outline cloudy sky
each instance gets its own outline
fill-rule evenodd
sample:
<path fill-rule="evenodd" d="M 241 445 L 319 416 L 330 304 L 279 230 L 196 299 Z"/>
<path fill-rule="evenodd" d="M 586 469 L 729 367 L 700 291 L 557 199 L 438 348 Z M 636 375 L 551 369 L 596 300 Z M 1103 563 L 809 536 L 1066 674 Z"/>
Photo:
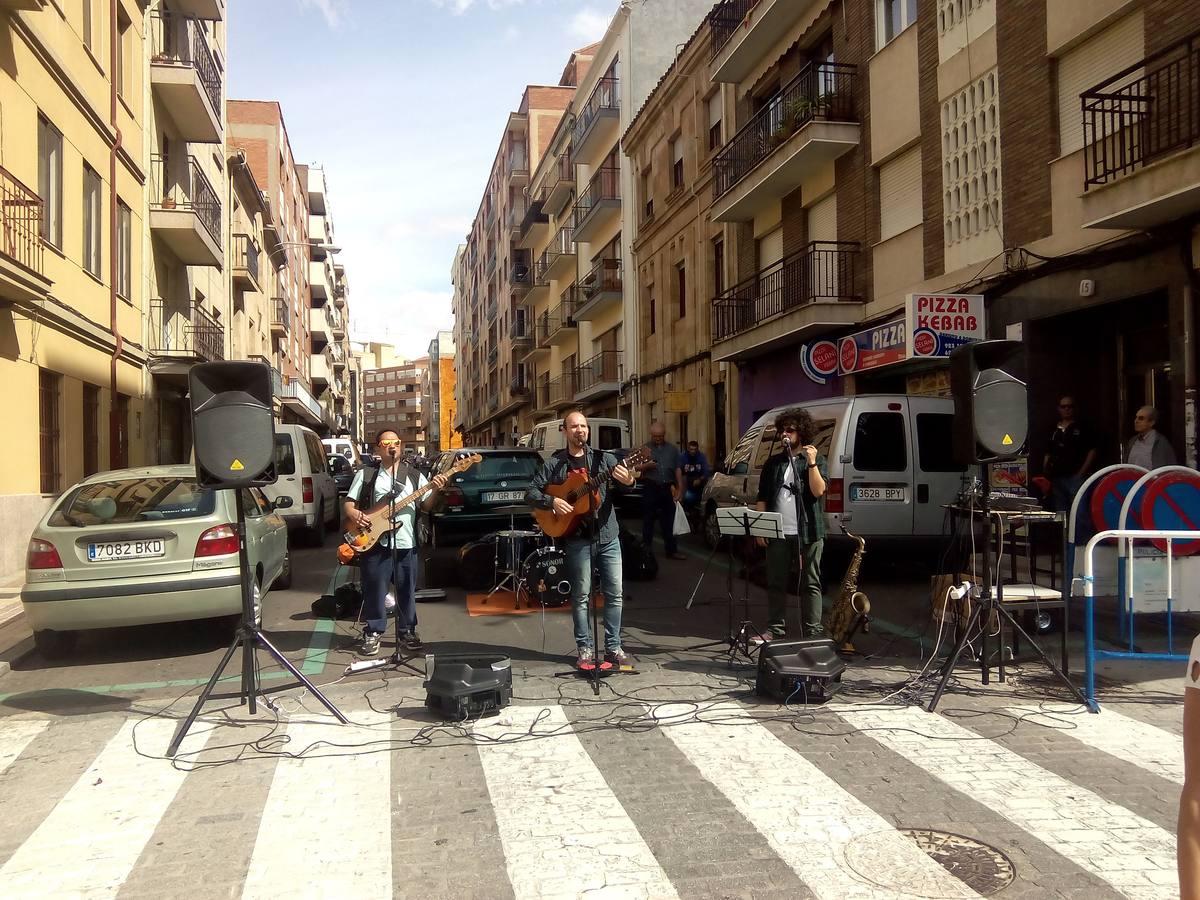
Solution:
<path fill-rule="evenodd" d="M 619 0 L 235 0 L 228 4 L 228 95 L 235 99 L 273 99 L 281 102 L 295 160 L 325 166 L 337 240 L 350 282 L 351 332 L 355 340 L 375 339 L 393 343 L 408 357 L 423 355 L 436 329 L 452 327 L 450 271 L 456 246 L 463 241 L 479 202 L 509 112 L 517 107 L 525 84 L 556 84 L 571 50 L 599 40 Z"/>

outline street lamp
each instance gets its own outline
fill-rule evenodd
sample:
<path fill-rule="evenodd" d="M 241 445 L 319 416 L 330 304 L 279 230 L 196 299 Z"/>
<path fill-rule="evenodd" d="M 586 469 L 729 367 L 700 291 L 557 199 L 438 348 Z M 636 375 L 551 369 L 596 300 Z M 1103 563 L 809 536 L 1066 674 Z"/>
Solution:
<path fill-rule="evenodd" d="M 307 247 L 311 250 L 318 250 L 332 254 L 336 254 L 342 251 L 342 247 L 327 243 L 314 243 L 307 241 L 283 241 L 278 243 L 276 247 L 267 253 L 268 260 L 278 250 L 282 250 L 287 247 L 292 246 L 303 246 Z M 277 268 L 282 267 L 287 260 L 283 260 L 277 266 Z"/>

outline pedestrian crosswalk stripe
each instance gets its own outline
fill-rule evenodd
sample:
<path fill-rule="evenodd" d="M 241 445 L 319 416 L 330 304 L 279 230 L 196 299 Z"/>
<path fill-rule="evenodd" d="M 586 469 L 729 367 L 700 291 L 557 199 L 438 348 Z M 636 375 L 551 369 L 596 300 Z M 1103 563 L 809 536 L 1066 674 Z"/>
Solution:
<path fill-rule="evenodd" d="M 1117 712 L 1108 704 L 1097 714 L 1091 714 L 1078 705 L 1038 706 L 1019 706 L 1012 709 L 1028 721 L 1060 729 L 1067 736 L 1165 779 L 1182 785 L 1184 778 L 1183 738 L 1166 730 Z"/>
<path fill-rule="evenodd" d="M 694 705 L 657 706 L 654 716 L 668 725 L 663 731 L 707 779 L 765 836 L 774 851 L 795 871 L 815 895 L 824 899 L 905 897 L 904 889 L 917 896 L 976 897 L 975 893 L 922 852 L 911 840 L 897 832 L 891 824 L 841 787 L 815 765 L 759 724 L 717 725 L 691 721 Z M 713 708 L 705 715 L 728 720 L 744 715 L 744 710 L 733 703 Z M 857 865 L 856 847 L 868 847 L 872 866 Z M 674 716 L 684 724 L 673 724 Z"/>
<path fill-rule="evenodd" d="M 381 725 L 392 720 L 390 713 L 346 712 L 357 724 L 342 727 L 331 716 L 308 714 L 287 724 L 286 753 L 307 753 L 300 759 L 281 758 L 277 765 L 262 813 L 244 890 L 243 898 L 276 898 L 282 895 L 335 897 L 379 896 L 382 887 L 392 884 L 391 845 L 391 752 L 355 752 L 371 742 L 388 740 L 391 731 Z M 322 741 L 338 746 L 312 746 Z"/>
<path fill-rule="evenodd" d="M 50 720 L 7 719 L 0 726 L 0 773 L 4 772 L 32 741 L 48 727 Z"/>
<path fill-rule="evenodd" d="M 884 746 L 1017 825 L 1061 855 L 1100 878 L 1130 898 L 1178 897 L 1174 838 L 1170 833 L 1116 803 L 1108 802 L 1091 791 L 1050 772 L 994 742 L 941 717 L 916 708 L 873 709 L 867 710 L 837 710 L 841 717 Z"/>
<path fill-rule="evenodd" d="M 499 718 L 475 726 L 476 733 L 496 739 L 525 733 L 535 724 L 538 734 L 554 732 L 556 736 L 523 742 L 482 744 L 478 750 L 506 858 L 508 874 L 516 897 L 572 897 L 590 895 L 674 898 L 677 893 L 636 827 L 575 734 L 569 728 L 564 711 L 560 707 L 513 706 Z"/>
<path fill-rule="evenodd" d="M 177 725 L 173 719 L 140 721 L 129 719 L 124 724 L 46 818 L 0 870 L 5 898 L 78 896 L 99 897 L 115 896 L 187 775 L 165 759 L 146 759 L 137 752 L 161 757 Z M 201 749 L 210 731 L 197 727 L 185 739 L 180 752 L 187 753 Z"/>

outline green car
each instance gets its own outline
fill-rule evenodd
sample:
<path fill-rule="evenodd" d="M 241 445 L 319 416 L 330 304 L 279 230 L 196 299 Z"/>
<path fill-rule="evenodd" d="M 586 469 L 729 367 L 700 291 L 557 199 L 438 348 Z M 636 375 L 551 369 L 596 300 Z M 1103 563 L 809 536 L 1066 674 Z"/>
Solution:
<path fill-rule="evenodd" d="M 174 465 L 103 472 L 86 478 L 59 497 L 38 525 L 30 538 L 21 600 L 39 650 L 46 656 L 61 656 L 72 648 L 77 631 L 217 617 L 238 618 L 242 609 L 236 519 L 236 499 L 232 489 L 212 489 L 198 485 L 194 466 Z M 288 588 L 291 578 L 286 524 L 276 510 L 291 505 L 290 497 L 271 502 L 256 488 L 244 489 L 248 553 L 257 600 L 272 587 Z"/>

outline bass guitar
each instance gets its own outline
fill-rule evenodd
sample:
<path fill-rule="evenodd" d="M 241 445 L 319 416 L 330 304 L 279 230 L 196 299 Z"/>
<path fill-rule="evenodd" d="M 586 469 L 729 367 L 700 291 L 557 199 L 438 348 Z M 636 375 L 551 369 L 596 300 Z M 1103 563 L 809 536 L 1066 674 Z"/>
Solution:
<path fill-rule="evenodd" d="M 544 490 L 547 495 L 564 500 L 572 506 L 572 513 L 568 515 L 558 515 L 551 509 L 534 508 L 532 512 L 535 520 L 544 533 L 553 538 L 568 536 L 576 530 L 584 519 L 600 501 L 599 484 L 592 479 L 588 471 L 580 469 L 570 469 L 564 483 L 547 485 Z M 652 457 L 645 448 L 640 448 L 623 459 L 622 464 L 632 472 L 633 468 L 650 461 Z"/>
<path fill-rule="evenodd" d="M 364 511 L 368 521 L 361 525 L 344 522 L 344 546 L 356 556 L 366 552 L 376 545 L 382 536 L 394 529 L 389 518 L 393 513 L 418 501 L 434 487 L 432 482 L 399 499 L 394 499 L 398 494 L 400 487 L 395 485 L 383 499 Z M 450 476 L 465 471 L 482 460 L 482 456 L 477 453 L 461 456 L 444 474 Z M 339 546 L 339 557 L 346 554 Z"/>

